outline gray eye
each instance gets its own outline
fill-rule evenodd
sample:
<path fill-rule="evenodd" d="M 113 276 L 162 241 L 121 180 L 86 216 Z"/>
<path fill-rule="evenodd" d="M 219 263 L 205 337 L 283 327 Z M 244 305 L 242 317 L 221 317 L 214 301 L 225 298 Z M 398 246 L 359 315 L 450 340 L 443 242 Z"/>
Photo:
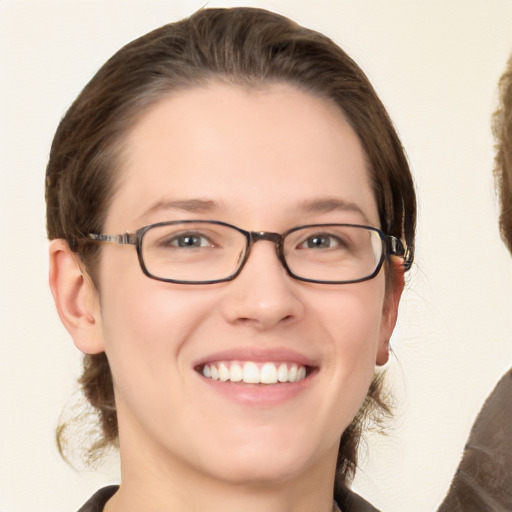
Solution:
<path fill-rule="evenodd" d="M 210 247 L 213 245 L 209 238 L 203 234 L 195 232 L 189 232 L 172 235 L 168 237 L 162 241 L 161 245 L 166 246 L 173 248 L 191 248 Z"/>
<path fill-rule="evenodd" d="M 320 234 L 316 234 L 309 237 L 303 242 L 299 246 L 299 248 L 304 249 L 327 249 L 343 245 L 339 237 L 328 233 L 322 233 Z"/>
<path fill-rule="evenodd" d="M 204 238 L 197 235 L 183 235 L 175 240 L 175 245 L 182 247 L 200 247 L 204 245 Z"/>

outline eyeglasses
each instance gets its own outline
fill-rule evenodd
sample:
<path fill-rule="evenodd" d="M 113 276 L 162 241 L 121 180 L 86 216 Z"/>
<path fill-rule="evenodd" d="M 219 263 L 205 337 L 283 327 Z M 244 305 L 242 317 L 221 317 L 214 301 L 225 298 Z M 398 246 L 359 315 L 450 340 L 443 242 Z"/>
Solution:
<path fill-rule="evenodd" d="M 88 234 L 89 238 L 97 241 L 136 245 L 139 262 L 143 272 L 150 278 L 171 283 L 192 284 L 211 284 L 233 280 L 239 275 L 248 259 L 252 245 L 259 241 L 269 241 L 275 244 L 277 256 L 289 275 L 300 281 L 328 284 L 345 284 L 359 282 L 371 279 L 377 275 L 384 261 L 392 255 L 403 257 L 406 252 L 402 241 L 371 226 L 347 224 L 317 224 L 294 227 L 283 233 L 247 231 L 220 221 L 183 220 L 157 223 L 143 227 L 132 233 L 110 235 L 106 234 Z"/>

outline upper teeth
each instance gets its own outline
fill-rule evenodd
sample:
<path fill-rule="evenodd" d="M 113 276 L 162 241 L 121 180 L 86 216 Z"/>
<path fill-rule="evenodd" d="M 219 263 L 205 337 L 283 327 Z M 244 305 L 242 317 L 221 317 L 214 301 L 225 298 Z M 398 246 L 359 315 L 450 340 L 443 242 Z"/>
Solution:
<path fill-rule="evenodd" d="M 203 368 L 203 376 L 214 380 L 225 381 L 250 383 L 251 384 L 274 384 L 278 382 L 295 382 L 306 378 L 306 370 L 305 366 L 294 363 L 274 363 L 270 362 L 262 363 L 258 363 L 249 361 L 244 363 L 232 362 L 221 362 L 206 364 Z"/>

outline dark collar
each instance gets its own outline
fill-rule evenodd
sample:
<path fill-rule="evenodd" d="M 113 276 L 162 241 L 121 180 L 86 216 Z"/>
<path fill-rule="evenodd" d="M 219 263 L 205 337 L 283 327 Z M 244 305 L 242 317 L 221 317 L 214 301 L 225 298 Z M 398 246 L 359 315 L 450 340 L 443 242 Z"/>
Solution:
<path fill-rule="evenodd" d="M 80 508 L 78 512 L 102 512 L 104 507 L 106 503 L 117 491 L 119 487 L 118 485 L 110 485 L 99 490 Z"/>

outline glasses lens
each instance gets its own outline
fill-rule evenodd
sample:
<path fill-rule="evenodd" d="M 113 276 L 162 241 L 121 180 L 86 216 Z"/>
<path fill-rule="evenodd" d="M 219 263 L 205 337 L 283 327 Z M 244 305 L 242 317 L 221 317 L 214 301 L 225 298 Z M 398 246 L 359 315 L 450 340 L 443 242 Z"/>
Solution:
<path fill-rule="evenodd" d="M 145 232 L 142 241 L 142 258 L 147 271 L 153 276 L 165 280 L 189 282 L 206 282 L 226 279 L 234 274 L 243 260 L 246 249 L 246 239 L 244 235 L 235 229 L 221 224 L 201 222 L 188 222 L 184 223 L 172 223 L 153 226 Z"/>
<path fill-rule="evenodd" d="M 284 257 L 291 272 L 297 276 L 306 279 L 327 282 L 341 282 L 362 280 L 372 275 L 380 264 L 383 252 L 383 243 L 377 230 L 357 226 L 337 225 L 329 225 L 311 226 L 298 229 L 291 232 L 286 236 L 283 246 Z"/>

